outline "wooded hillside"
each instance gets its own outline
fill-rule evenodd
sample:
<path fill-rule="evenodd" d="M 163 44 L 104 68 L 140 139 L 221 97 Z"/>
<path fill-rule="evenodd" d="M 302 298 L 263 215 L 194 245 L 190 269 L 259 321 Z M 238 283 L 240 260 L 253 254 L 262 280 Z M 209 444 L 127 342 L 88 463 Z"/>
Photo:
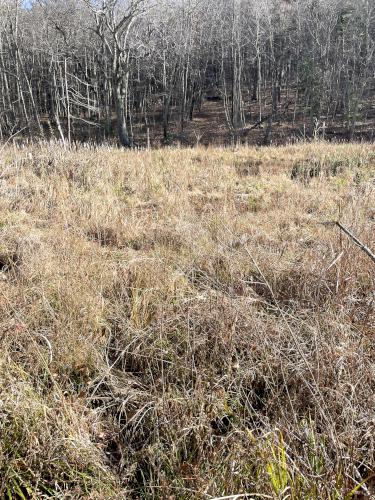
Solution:
<path fill-rule="evenodd" d="M 74 140 L 117 141 L 124 146 L 139 144 L 255 142 L 264 144 L 284 142 L 293 138 L 316 137 L 372 140 L 374 136 L 375 104 L 375 4 L 372 0 L 50 0 L 0 0 L 0 140 L 15 134 L 20 136 L 60 139 L 65 142 Z"/>

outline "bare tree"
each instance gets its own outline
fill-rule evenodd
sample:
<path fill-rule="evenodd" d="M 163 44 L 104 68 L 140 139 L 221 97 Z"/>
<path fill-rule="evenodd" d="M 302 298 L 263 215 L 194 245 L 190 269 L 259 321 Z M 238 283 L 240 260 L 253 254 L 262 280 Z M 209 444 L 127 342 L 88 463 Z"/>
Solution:
<path fill-rule="evenodd" d="M 184 140 L 190 135 L 190 142 L 196 142 L 193 127 L 200 111 L 214 118 L 207 125 L 207 136 L 221 125 L 222 140 L 246 140 L 254 135 L 259 142 L 269 143 L 288 129 L 289 133 L 312 137 L 322 130 L 326 137 L 355 138 L 358 133 L 371 135 L 372 105 L 375 87 L 375 6 L 372 0 L 82 0 L 0 0 L 0 140 L 22 130 L 31 137 L 56 137 L 66 142 L 90 139 L 101 141 L 117 137 L 120 146 L 131 147 L 135 135 L 148 142 L 156 141 Z"/>
<path fill-rule="evenodd" d="M 122 146 L 127 147 L 131 146 L 133 140 L 129 136 L 127 121 L 128 115 L 129 82 L 130 66 L 130 54 L 129 39 L 136 20 L 147 11 L 147 0 L 131 0 L 128 2 L 117 0 L 102 0 L 99 7 L 94 0 L 84 0 L 93 14 L 94 15 L 96 27 L 95 32 L 99 37 L 107 51 L 107 54 L 111 62 L 112 72 L 112 79 L 115 102 L 115 107 L 117 119 L 117 129 L 119 141 Z"/>

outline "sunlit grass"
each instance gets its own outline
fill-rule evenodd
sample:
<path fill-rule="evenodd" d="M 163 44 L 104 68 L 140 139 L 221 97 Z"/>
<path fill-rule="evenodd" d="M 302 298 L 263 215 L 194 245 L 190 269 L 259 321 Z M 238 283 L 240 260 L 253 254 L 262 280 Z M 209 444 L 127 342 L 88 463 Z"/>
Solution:
<path fill-rule="evenodd" d="M 340 220 L 374 251 L 375 155 L 372 145 L 314 143 L 277 148 L 208 148 L 126 152 L 107 148 L 79 148 L 69 151 L 55 145 L 37 145 L 24 148 L 5 147 L 1 154 L 0 199 L 0 493 L 7 498 L 79 497 L 100 498 L 209 498 L 245 493 L 284 498 L 349 498 L 358 492 L 370 495 L 373 451 L 374 266 L 370 259 L 329 221 Z"/>

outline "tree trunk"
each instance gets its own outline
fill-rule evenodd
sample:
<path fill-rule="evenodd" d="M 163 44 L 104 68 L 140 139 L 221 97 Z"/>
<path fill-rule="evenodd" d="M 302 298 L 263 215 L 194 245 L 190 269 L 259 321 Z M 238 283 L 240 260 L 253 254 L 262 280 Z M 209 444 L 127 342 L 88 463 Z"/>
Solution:
<path fill-rule="evenodd" d="M 127 98 L 127 92 L 128 88 L 126 83 L 124 84 L 125 74 L 124 70 L 121 66 L 120 56 L 115 53 L 114 65 L 114 82 L 113 80 L 115 103 L 115 107 L 117 123 L 117 133 L 120 146 L 127 148 L 131 147 L 131 142 L 129 136 L 127 124 L 126 102 Z"/>
<path fill-rule="evenodd" d="M 117 124 L 117 132 L 120 146 L 128 148 L 131 147 L 131 140 L 130 142 L 127 126 L 125 109 L 121 89 L 121 85 L 116 85 L 115 92 L 115 101 Z"/>

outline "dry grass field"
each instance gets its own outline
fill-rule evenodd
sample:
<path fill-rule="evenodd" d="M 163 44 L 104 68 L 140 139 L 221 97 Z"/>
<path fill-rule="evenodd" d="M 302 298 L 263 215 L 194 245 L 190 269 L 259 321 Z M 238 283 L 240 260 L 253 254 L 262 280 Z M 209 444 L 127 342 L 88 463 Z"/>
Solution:
<path fill-rule="evenodd" d="M 79 148 L 69 151 L 55 145 L 19 147 L 5 146 L 0 153 L 0 495 L 9 499 L 44 498 L 88 498 L 209 499 L 237 494 L 240 498 L 329 499 L 372 498 L 375 475 L 375 266 L 371 259 L 331 222 L 339 220 L 364 243 L 375 251 L 375 146 L 363 144 L 336 145 L 319 143 L 272 148 L 201 148 L 127 152 L 108 148 Z"/>

